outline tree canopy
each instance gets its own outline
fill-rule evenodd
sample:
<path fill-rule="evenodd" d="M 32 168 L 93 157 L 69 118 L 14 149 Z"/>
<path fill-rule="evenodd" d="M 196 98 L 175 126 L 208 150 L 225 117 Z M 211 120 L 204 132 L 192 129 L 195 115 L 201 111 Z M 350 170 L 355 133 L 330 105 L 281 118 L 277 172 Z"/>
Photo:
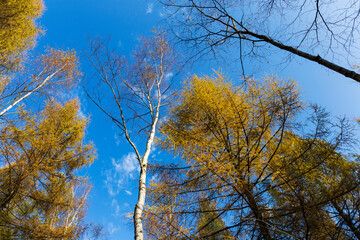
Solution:
<path fill-rule="evenodd" d="M 46 108 L 39 114 L 35 115 L 25 110 L 19 111 L 19 117 L 16 122 L 10 121 L 1 128 L 1 153 L 0 203 L 1 209 L 0 218 L 2 239 L 42 239 L 46 238 L 57 239 L 76 239 L 83 234 L 86 227 L 83 221 L 86 208 L 86 201 L 89 188 L 86 180 L 76 175 L 77 170 L 90 164 L 94 158 L 94 153 L 91 145 L 83 143 L 86 120 L 78 117 L 78 101 L 71 101 L 63 106 L 48 101 Z"/>
<path fill-rule="evenodd" d="M 166 240 L 201 239 L 225 240 L 240 239 L 360 239 L 360 156 L 352 153 L 356 142 L 353 123 L 345 118 L 332 118 L 323 108 L 301 101 L 299 88 L 294 80 L 282 80 L 275 76 L 267 76 L 262 79 L 249 78 L 247 59 L 271 61 L 280 59 L 277 55 L 272 58 L 271 53 L 287 52 L 290 60 L 295 56 L 320 65 L 343 76 L 360 82 L 358 54 L 359 50 L 360 0 L 333 1 L 319 0 L 158 0 L 164 5 L 160 10 L 149 3 L 144 17 L 134 14 L 139 21 L 148 21 L 151 13 L 156 10 L 169 27 L 158 28 L 151 37 L 139 37 L 134 29 L 125 39 L 116 35 L 121 52 L 111 48 L 111 42 L 98 38 L 91 41 L 87 55 L 88 65 L 84 65 L 87 81 L 82 89 L 105 117 L 113 123 L 110 138 L 102 129 L 93 131 L 100 147 L 114 148 L 102 155 L 101 168 L 117 189 L 93 202 L 103 224 L 108 224 L 110 234 L 118 230 L 118 236 L 123 233 L 114 223 L 133 200 L 132 191 L 137 189 L 137 200 L 132 215 L 135 240 L 162 239 Z M 87 223 L 85 218 L 91 185 L 82 170 L 91 164 L 95 157 L 94 146 L 85 139 L 87 121 L 80 109 L 80 99 L 68 100 L 82 93 L 80 89 L 69 90 L 81 80 L 80 59 L 75 51 L 48 47 L 44 50 L 34 49 L 38 38 L 44 31 L 38 22 L 45 8 L 43 0 L 0 0 L 0 239 L 87 239 L 91 230 L 95 238 L 101 237 L 101 227 Z M 233 58 L 235 48 L 244 79 L 237 84 L 233 84 L 220 73 L 209 76 L 193 76 L 182 84 L 175 82 L 179 75 L 179 55 L 168 40 L 173 37 L 186 43 L 184 50 L 193 51 L 188 62 L 199 60 L 199 66 L 207 63 L 201 56 L 210 53 L 215 57 Z M 56 18 L 58 25 L 46 40 L 55 39 L 59 45 L 70 43 L 82 44 L 79 25 Z M 75 5 L 63 4 L 62 15 L 70 8 L 82 20 L 88 21 Z M 131 54 L 124 56 L 128 49 L 123 48 L 136 38 L 139 44 Z M 109 205 L 107 196 L 111 198 L 111 207 L 117 210 L 108 214 L 95 204 Z M 135 183 L 132 189 L 128 189 L 121 195 L 121 185 L 129 179 Z M 102 171 L 92 169 L 90 175 L 100 182 L 104 181 Z M 101 9 L 113 16 L 114 11 L 103 4 Z M 125 148 L 122 140 L 132 152 L 122 157 Z M 91 25 L 92 30 L 99 22 L 97 18 Z M 127 5 L 138 7 L 135 0 Z M 122 19 L 130 20 L 129 16 L 121 14 Z M 111 164 L 114 170 L 105 170 Z M 50 16 L 44 21 L 54 21 Z M 170 161 L 164 164 L 164 156 Z M 120 204 L 125 199 L 128 203 Z"/>
<path fill-rule="evenodd" d="M 163 226 L 169 229 L 181 239 L 338 239 L 359 238 L 359 224 L 357 220 L 359 213 L 359 173 L 360 167 L 357 155 L 346 154 L 343 150 L 349 148 L 353 142 L 353 129 L 347 119 L 341 119 L 337 122 L 331 121 L 325 110 L 317 106 L 308 106 L 300 100 L 298 88 L 293 81 L 279 80 L 271 75 L 262 80 L 248 79 L 244 85 L 237 87 L 228 82 L 220 73 L 213 77 L 199 77 L 195 76 L 185 83 L 185 87 L 172 107 L 168 117 L 161 125 L 160 130 L 163 134 L 160 141 L 161 146 L 182 159 L 178 165 L 154 166 L 157 179 L 153 184 L 147 216 L 155 226 Z M 152 226 L 148 224 L 149 236 L 154 236 Z"/>

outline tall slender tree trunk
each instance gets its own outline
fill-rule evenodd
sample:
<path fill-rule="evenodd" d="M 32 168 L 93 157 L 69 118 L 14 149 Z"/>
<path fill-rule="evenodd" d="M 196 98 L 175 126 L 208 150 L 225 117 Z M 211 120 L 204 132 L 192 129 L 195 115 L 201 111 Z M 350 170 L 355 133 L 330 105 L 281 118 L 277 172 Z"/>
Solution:
<path fill-rule="evenodd" d="M 157 123 L 158 121 L 159 115 L 160 99 L 159 104 L 155 109 L 155 114 L 153 117 L 153 121 L 151 127 L 151 129 L 148 140 L 147 139 L 146 149 L 142 159 L 139 159 L 140 169 L 139 185 L 138 196 L 138 200 L 134 212 L 134 222 L 135 240 L 143 240 L 144 236 L 142 220 L 143 210 L 145 205 L 146 191 L 146 175 L 147 171 L 148 159 L 150 155 L 152 145 L 154 141 Z M 154 111 L 153 107 L 151 111 Z"/>
<path fill-rule="evenodd" d="M 138 200 L 136 205 L 135 206 L 134 214 L 135 234 L 135 239 L 138 240 L 142 240 L 144 239 L 143 235 L 144 235 L 143 231 L 142 216 L 145 203 L 146 191 L 146 173 L 147 169 L 146 166 L 142 166 L 140 172 L 139 185 Z"/>

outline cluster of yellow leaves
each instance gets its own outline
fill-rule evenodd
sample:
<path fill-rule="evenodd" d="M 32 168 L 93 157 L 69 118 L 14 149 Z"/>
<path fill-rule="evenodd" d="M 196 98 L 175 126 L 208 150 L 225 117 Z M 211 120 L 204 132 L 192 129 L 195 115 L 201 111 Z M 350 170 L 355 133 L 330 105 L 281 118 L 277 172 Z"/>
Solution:
<path fill-rule="evenodd" d="M 39 64 L 45 76 L 57 72 L 56 77 L 58 79 L 62 79 L 62 82 L 57 84 L 68 86 L 72 86 L 81 74 L 79 70 L 79 60 L 74 50 L 69 50 L 65 51 L 51 48 L 46 49 L 46 53 L 40 56 Z"/>
<path fill-rule="evenodd" d="M 336 198 L 345 195 L 350 189 L 354 189 L 359 180 L 356 172 L 360 171 L 360 166 L 358 162 L 351 160 L 348 156 L 335 152 L 336 146 L 320 139 L 310 139 L 302 138 L 286 131 L 282 140 L 283 142 L 277 152 L 277 156 L 270 165 L 271 170 L 274 171 L 272 179 L 274 185 L 282 185 L 282 187 L 273 190 L 277 200 L 283 203 L 287 202 L 285 192 L 291 193 L 297 189 L 299 195 L 303 197 L 305 201 L 311 201 L 313 205 L 322 202 L 326 199 Z M 292 184 L 284 184 L 290 182 Z"/>
<path fill-rule="evenodd" d="M 63 106 L 48 101 L 46 108 L 36 117 L 24 110 L 20 111 L 18 122 L 4 125 L 1 131 L 1 153 L 0 158 L 2 164 L 0 186 L 0 203 L 2 207 L 0 221 L 2 226 L 1 230 L 11 230 L 12 234 L 26 236 L 30 238 L 52 238 L 73 239 L 78 237 L 83 231 L 81 222 L 84 216 L 85 206 L 88 188 L 86 180 L 74 175 L 77 170 L 90 164 L 94 158 L 94 152 L 91 144 L 83 144 L 86 121 L 78 116 L 78 102 L 74 99 Z"/>
<path fill-rule="evenodd" d="M 0 72 L 15 70 L 21 61 L 22 59 L 21 54 L 25 51 L 34 46 L 37 35 L 42 31 L 35 22 L 36 19 L 41 16 L 44 7 L 43 0 L 5 0 L 0 2 Z"/>
<path fill-rule="evenodd" d="M 266 151 L 268 145 L 280 136 L 286 122 L 291 120 L 302 107 L 302 104 L 298 97 L 298 90 L 293 82 L 278 81 L 275 77 L 266 77 L 263 82 L 249 78 L 245 87 L 235 87 L 226 81 L 222 75 L 218 74 L 215 79 L 207 77 L 201 78 L 195 76 L 185 84 L 185 89 L 180 95 L 179 102 L 171 111 L 169 121 L 162 125 L 160 130 L 165 136 L 162 146 L 175 152 L 195 165 L 202 164 L 204 171 L 216 169 L 216 173 L 227 178 L 233 176 L 232 182 L 242 184 L 242 180 L 246 179 L 245 175 L 253 175 L 256 171 L 259 176 L 271 153 Z"/>

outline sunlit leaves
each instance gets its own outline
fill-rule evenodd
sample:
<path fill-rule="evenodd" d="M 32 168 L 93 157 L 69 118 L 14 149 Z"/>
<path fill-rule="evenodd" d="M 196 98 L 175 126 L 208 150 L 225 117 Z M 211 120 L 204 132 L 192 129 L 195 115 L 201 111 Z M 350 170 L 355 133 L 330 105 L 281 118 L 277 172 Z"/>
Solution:
<path fill-rule="evenodd" d="M 283 81 L 271 76 L 260 80 L 248 79 L 240 86 L 234 86 L 218 73 L 213 77 L 194 77 L 186 82 L 184 89 L 178 95 L 178 101 L 172 105 L 168 119 L 162 124 L 160 131 L 164 134 L 159 144 L 166 149 L 182 158 L 177 166 L 155 167 L 158 180 L 152 188 L 151 203 L 155 205 L 157 210 L 149 208 L 150 215 L 158 216 L 157 221 L 171 228 L 174 233 L 179 233 L 179 227 L 175 228 L 165 219 L 170 214 L 182 228 L 187 229 L 186 238 L 195 239 L 200 236 L 204 236 L 201 226 L 206 230 L 205 236 L 215 237 L 227 232 L 230 239 L 246 239 L 252 236 L 262 239 L 306 239 L 310 237 L 316 239 L 334 238 L 341 239 L 345 236 L 358 236 L 356 219 L 359 213 L 356 197 L 360 183 L 358 174 L 360 166 L 354 159 L 357 155 L 347 155 L 340 152 L 352 146 L 353 129 L 347 120 L 332 121 L 324 110 L 316 106 L 307 106 L 299 100 L 299 91 L 293 81 Z M 213 229 L 205 228 L 218 221 L 221 221 Z M 212 209 L 204 210 L 204 202 Z M 351 210 L 344 210 L 345 205 Z"/>
<path fill-rule="evenodd" d="M 4 124 L 1 133 L 1 170 L 0 191 L 1 216 L 0 220 L 2 230 L 16 237 L 27 238 L 54 238 L 71 239 L 78 238 L 83 232 L 86 227 L 83 223 L 87 196 L 89 189 L 87 182 L 80 177 L 76 176 L 76 171 L 84 166 L 89 165 L 95 157 L 91 146 L 83 143 L 86 120 L 78 116 L 79 107 L 77 101 L 70 101 L 64 106 L 49 101 L 44 111 L 37 115 L 31 113 L 25 110 L 20 111 L 18 120 Z"/>
<path fill-rule="evenodd" d="M 41 15 L 44 8 L 43 1 L 41 0 L 6 0 L 0 2 L 0 73 L 15 70 L 19 65 L 22 59 L 22 53 L 30 48 L 34 46 L 37 35 L 42 31 L 35 21 Z"/>

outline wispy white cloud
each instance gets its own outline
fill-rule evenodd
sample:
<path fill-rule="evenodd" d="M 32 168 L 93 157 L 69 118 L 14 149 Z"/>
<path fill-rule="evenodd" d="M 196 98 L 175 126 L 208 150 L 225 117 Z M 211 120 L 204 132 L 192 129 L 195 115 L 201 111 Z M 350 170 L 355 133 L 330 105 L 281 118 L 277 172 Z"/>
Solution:
<path fill-rule="evenodd" d="M 125 190 L 125 192 L 126 194 L 131 196 L 132 194 L 132 192 L 127 190 Z"/>
<path fill-rule="evenodd" d="M 124 172 L 132 178 L 133 178 L 133 173 L 138 172 L 139 170 L 138 161 L 135 153 L 131 152 L 126 155 L 122 157 L 121 164 L 122 164 L 121 167 L 122 168 L 117 171 L 122 171 Z"/>
<path fill-rule="evenodd" d="M 111 222 L 109 222 L 108 225 L 108 231 L 111 236 L 114 232 L 115 232 L 119 230 L 119 228 L 114 226 L 115 225 Z"/>
<path fill-rule="evenodd" d="M 111 205 L 114 211 L 114 215 L 117 216 L 121 215 L 120 214 L 120 207 L 116 199 L 113 199 L 111 203 Z"/>
<path fill-rule="evenodd" d="M 174 75 L 173 72 L 169 72 L 165 74 L 165 79 L 167 80 L 171 79 Z"/>
<path fill-rule="evenodd" d="M 151 14 L 153 12 L 154 4 L 152 3 L 148 3 L 147 5 L 146 14 Z"/>
<path fill-rule="evenodd" d="M 118 194 L 119 192 L 119 190 L 123 182 L 123 178 L 119 178 L 118 174 L 111 169 L 105 171 L 105 185 L 107 188 L 109 195 L 114 196 Z"/>
<path fill-rule="evenodd" d="M 116 146 L 119 146 L 121 142 L 119 135 L 116 133 L 115 132 L 114 137 Z"/>
<path fill-rule="evenodd" d="M 120 190 L 126 182 L 135 178 L 140 169 L 138 165 L 138 161 L 135 153 L 130 152 L 122 157 L 121 159 L 117 160 L 114 158 L 111 159 L 112 167 L 104 172 L 106 177 L 105 181 L 105 185 L 107 188 L 109 195 L 114 196 L 118 194 Z"/>

